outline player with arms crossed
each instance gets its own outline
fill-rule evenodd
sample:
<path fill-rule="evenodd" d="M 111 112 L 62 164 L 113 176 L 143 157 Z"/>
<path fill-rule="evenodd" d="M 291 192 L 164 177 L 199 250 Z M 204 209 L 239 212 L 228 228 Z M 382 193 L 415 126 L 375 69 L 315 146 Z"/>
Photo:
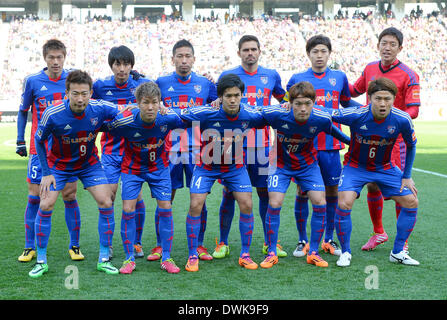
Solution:
<path fill-rule="evenodd" d="M 204 105 L 217 99 L 216 85 L 206 78 L 192 71 L 195 60 L 194 52 L 194 48 L 189 41 L 182 39 L 175 43 L 172 50 L 172 62 L 175 67 L 175 71 L 168 75 L 159 78 L 155 81 L 161 90 L 162 100 L 165 106 L 174 110 L 180 111 L 186 108 Z M 200 130 L 189 127 L 179 136 L 176 131 L 171 134 L 166 142 L 167 149 L 170 153 L 170 164 L 172 187 L 172 200 L 173 202 L 177 189 L 183 188 L 184 184 L 183 174 L 185 175 L 186 185 L 190 189 L 190 183 L 193 170 L 200 152 Z M 213 258 L 208 252 L 203 243 L 207 220 L 207 212 L 206 205 L 204 205 L 201 214 L 200 231 L 198 237 L 198 252 L 200 260 L 212 260 Z M 153 248 L 151 254 L 146 258 L 149 260 L 156 260 L 160 259 L 161 251 L 159 233 L 157 229 L 159 212 L 157 210 L 155 216 L 155 221 L 157 236 L 157 246 Z"/>
<path fill-rule="evenodd" d="M 326 209 L 325 188 L 317 158 L 317 153 L 314 147 L 314 139 L 322 132 L 333 135 L 343 141 L 349 143 L 349 138 L 337 127 L 332 124 L 330 114 L 313 107 L 317 96 L 313 86 L 310 82 L 304 81 L 295 84 L 289 89 L 290 103 L 293 110 L 289 111 L 280 106 L 269 106 L 264 108 L 262 114 L 267 124 L 276 130 L 277 156 L 271 157 L 268 178 L 269 204 L 266 216 L 267 243 L 269 247 L 269 252 L 265 259 L 260 265 L 264 268 L 270 268 L 278 262 L 276 247 L 280 222 L 280 212 L 291 178 L 300 185 L 300 189 L 308 196 L 312 204 L 313 210 L 311 221 L 310 249 L 307 258 L 307 263 L 326 268 L 329 264 L 319 256 L 318 251 L 320 241 L 325 229 L 326 220 Z"/>
<path fill-rule="evenodd" d="M 28 164 L 28 203 L 24 214 L 25 226 L 25 249 L 18 259 L 22 262 L 30 262 L 36 255 L 34 225 L 40 202 L 39 192 L 42 174 L 34 142 L 34 136 L 39 122 L 45 109 L 58 103 L 65 99 L 65 81 L 69 72 L 63 68 L 66 56 L 66 47 L 60 40 L 52 39 L 46 42 L 43 47 L 43 56 L 47 67 L 35 74 L 26 77 L 19 110 L 17 124 L 18 129 L 16 153 L 23 157 L 27 155 L 26 145 L 24 137 L 29 108 L 32 112 L 32 121 L 30 145 L 30 156 Z M 84 256 L 81 252 L 79 243 L 81 222 L 79 206 L 76 199 L 77 183 L 77 177 L 72 177 L 61 192 L 65 207 L 65 218 L 70 237 L 69 253 L 72 260 L 83 260 Z"/>
<path fill-rule="evenodd" d="M 412 119 L 415 119 L 418 115 L 420 104 L 420 94 L 419 77 L 417 73 L 396 58 L 401 51 L 403 42 L 403 34 L 397 28 L 391 27 L 382 31 L 379 36 L 377 46 L 381 60 L 368 64 L 355 84 L 350 86 L 351 95 L 355 97 L 367 92 L 368 84 L 373 80 L 382 77 L 388 78 L 394 82 L 398 89 L 393 106 L 409 114 Z M 368 184 L 368 189 L 367 200 L 372 223 L 373 223 L 374 233 L 362 248 L 362 250 L 373 250 L 379 245 L 387 241 L 388 237 L 383 227 L 382 221 L 383 203 L 384 199 L 381 190 L 374 184 Z M 394 146 L 391 157 L 391 161 L 398 166 L 401 170 L 405 170 L 406 162 L 406 145 L 402 137 L 403 136 L 399 136 Z M 400 203 L 396 202 L 396 215 L 398 218 L 401 208 Z M 408 242 L 406 242 L 405 248 L 408 252 Z M 367 104 L 370 101 L 367 95 Z"/>
<path fill-rule="evenodd" d="M 131 49 L 123 45 L 111 48 L 108 57 L 108 63 L 114 75 L 106 78 L 96 80 L 93 85 L 93 99 L 100 99 L 114 103 L 121 110 L 128 104 L 136 102 L 134 93 L 139 84 L 150 81 L 132 69 L 135 64 L 135 56 Z M 124 142 L 122 138 L 113 136 L 107 132 L 103 132 L 101 139 L 102 152 L 101 157 L 101 163 L 112 189 L 113 199 L 115 199 L 118 187 L 118 183 L 121 172 L 121 166 L 123 158 L 124 148 Z M 142 249 L 142 236 L 145 219 L 145 204 L 141 193 L 136 204 L 135 222 L 136 220 L 136 229 L 134 245 L 135 257 L 138 258 L 145 256 Z M 112 258 L 112 247 L 110 251 Z"/>
<path fill-rule="evenodd" d="M 393 249 L 390 254 L 390 261 L 410 265 L 418 265 L 419 261 L 413 260 L 403 248 L 415 225 L 418 208 L 417 190 L 411 176 L 412 167 L 416 151 L 416 137 L 410 116 L 405 112 L 393 107 L 398 90 L 392 80 L 385 78 L 379 78 L 370 82 L 367 92 L 370 105 L 354 110 L 346 109 L 332 112 L 333 121 L 349 126 L 351 134 L 351 140 L 348 151 L 345 156 L 344 165 L 339 186 L 339 193 L 335 219 L 336 232 L 342 248 L 342 254 L 336 264 L 342 267 L 350 266 L 351 258 L 350 238 L 352 230 L 351 212 L 354 202 L 359 196 L 364 185 L 368 183 L 376 183 L 385 197 L 389 197 L 398 203 L 402 208 L 397 221 L 397 231 Z M 403 173 L 391 160 L 393 148 L 400 134 L 403 138 L 407 148 L 405 167 Z"/>
<path fill-rule="evenodd" d="M 184 127 L 183 122 L 175 112 L 170 109 L 166 115 L 158 114 L 161 98 L 160 90 L 154 82 L 147 82 L 138 86 L 135 92 L 138 108 L 119 115 L 108 127 L 111 135 L 124 138 L 124 154 L 121 174 L 123 207 L 121 227 L 121 234 L 126 258 L 119 273 L 128 274 L 132 273 L 136 266 L 132 243 L 136 229 L 135 216 L 136 212 L 137 198 L 144 182 L 148 183 L 152 195 L 157 201 L 159 216 L 159 228 L 162 251 L 161 268 L 170 273 L 178 273 L 180 270 L 170 256 L 174 231 L 171 204 L 171 184 L 168 153 L 165 149 L 165 139 L 171 130 Z"/>
<path fill-rule="evenodd" d="M 224 181 L 229 191 L 233 193 L 234 197 L 238 203 L 240 210 L 239 228 L 242 246 L 239 258 L 239 265 L 245 268 L 253 270 L 259 267 L 250 257 L 249 251 L 253 234 L 254 220 L 252 209 L 252 189 L 249 176 L 243 161 L 242 152 L 242 146 L 244 137 L 251 128 L 263 127 L 263 119 L 261 113 L 256 111 L 251 107 L 241 102 L 244 84 L 238 76 L 233 74 L 229 74 L 220 78 L 217 87 L 217 93 L 222 102 L 221 108 L 217 110 L 210 107 L 197 107 L 182 110 L 181 118 L 189 124 L 195 121 L 200 122 L 200 129 L 202 133 L 202 146 L 200 163 L 195 166 L 191 180 L 190 195 L 190 206 L 186 221 L 186 226 L 189 256 L 185 269 L 191 272 L 199 271 L 197 251 L 201 212 L 207 196 L 216 180 L 220 179 Z"/>
<path fill-rule="evenodd" d="M 283 87 L 282 89 L 280 74 L 275 70 L 265 68 L 259 65 L 258 61 L 261 54 L 260 46 L 260 42 L 256 36 L 250 35 L 245 35 L 239 39 L 238 48 L 238 55 L 241 59 L 241 65 L 235 68 L 222 72 L 221 77 L 228 74 L 237 74 L 245 84 L 245 88 L 241 102 L 253 106 L 265 106 L 270 105 L 272 96 L 281 103 L 285 94 Z M 253 129 L 244 142 L 244 159 L 250 178 L 251 183 L 256 189 L 259 199 L 259 212 L 264 230 L 264 244 L 262 250 L 265 255 L 268 252 L 266 243 L 267 239 L 266 231 L 264 227 L 268 204 L 267 176 L 268 172 L 269 136 L 269 128 L 266 127 L 261 130 L 257 130 Z M 227 189 L 224 182 L 223 196 L 219 212 L 220 226 L 220 239 L 214 252 L 212 257 L 219 258 L 223 258 L 229 254 L 228 236 L 230 231 L 234 212 L 235 201 L 233 196 Z M 279 257 L 284 257 L 288 255 L 278 243 L 277 253 Z"/>
<path fill-rule="evenodd" d="M 115 117 L 118 111 L 115 105 L 104 101 L 90 100 L 92 93 L 92 78 L 85 72 L 77 70 L 71 72 L 66 79 L 66 94 L 69 99 L 45 110 L 43 114 L 35 135 L 35 143 L 37 152 L 42 168 L 42 180 L 40 190 L 41 200 L 35 223 L 37 254 L 37 263 L 29 273 L 29 277 L 38 278 L 48 271 L 47 257 L 46 252 L 51 229 L 51 219 L 55 203 L 60 192 L 72 177 L 76 177 L 81 180 L 85 188 L 90 192 L 97 203 L 99 212 L 98 226 L 100 247 L 97 270 L 116 275 L 119 271 L 109 262 L 109 247 L 112 243 L 115 221 L 112 194 L 106 175 L 100 164 L 96 144 L 95 146 L 96 137 L 104 121 Z M 44 144 L 51 138 L 52 140 L 51 149 L 47 151 Z"/>
<path fill-rule="evenodd" d="M 328 37 L 321 35 L 317 35 L 310 38 L 306 44 L 306 52 L 312 66 L 307 70 L 293 75 L 287 85 L 288 92 L 294 84 L 303 81 L 307 81 L 311 83 L 315 89 L 316 93 L 316 105 L 333 109 L 339 109 L 339 106 L 347 107 L 357 104 L 351 100 L 348 80 L 344 72 L 330 69 L 327 65 L 332 51 L 332 44 Z M 314 147 L 318 151 L 317 156 L 318 162 L 324 182 L 325 188 L 326 206 L 326 226 L 325 235 L 322 244 L 322 249 L 334 255 L 341 255 L 341 250 L 337 243 L 333 240 L 334 232 L 334 218 L 337 201 L 337 196 L 338 192 L 337 188 L 340 175 L 342 170 L 341 165 L 339 151 L 344 148 L 344 144 L 332 136 L 323 131 L 314 140 Z M 299 185 L 297 185 L 297 195 L 295 201 L 295 213 L 296 223 L 299 235 L 299 240 L 296 248 L 293 253 L 294 256 L 299 257 L 305 256 L 309 250 L 309 246 L 306 228 L 309 211 L 308 204 L 308 197 L 300 191 Z M 341 129 L 340 124 L 334 123 L 337 128 Z"/>

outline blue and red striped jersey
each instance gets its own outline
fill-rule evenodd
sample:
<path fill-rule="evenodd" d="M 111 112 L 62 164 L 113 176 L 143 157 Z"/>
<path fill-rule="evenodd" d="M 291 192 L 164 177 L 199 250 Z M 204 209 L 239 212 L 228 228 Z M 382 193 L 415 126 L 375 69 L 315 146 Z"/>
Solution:
<path fill-rule="evenodd" d="M 294 74 L 290 79 L 287 85 L 287 92 L 295 84 L 299 82 L 306 81 L 310 82 L 313 85 L 316 92 L 316 104 L 322 107 L 333 109 L 339 109 L 340 104 L 347 106 L 351 98 L 348 79 L 345 73 L 341 71 L 328 68 L 322 73 L 315 73 L 310 67 L 308 70 L 303 72 Z M 321 132 L 314 141 L 314 145 L 317 150 L 339 150 L 344 148 L 344 144 L 332 136 L 323 132 Z M 342 128 L 339 123 L 333 123 L 340 129 Z"/>
<path fill-rule="evenodd" d="M 78 115 L 74 114 L 70 108 L 69 103 L 69 99 L 54 106 L 48 108 L 44 111 L 35 136 L 36 142 L 42 143 L 51 137 L 52 141 L 51 147 L 47 155 L 48 167 L 63 171 L 73 171 L 80 170 L 99 162 L 98 151 L 95 143 L 97 135 L 104 121 L 115 117 L 119 111 L 117 107 L 112 103 L 100 100 L 91 100 L 82 114 Z"/>
<path fill-rule="evenodd" d="M 241 104 L 239 112 L 235 115 L 230 115 L 225 112 L 222 107 L 218 111 L 208 106 L 183 109 L 180 115 L 181 119 L 189 124 L 195 121 L 199 122 L 202 142 L 200 162 L 195 165 L 211 171 L 227 172 L 235 168 L 239 168 L 244 166 L 243 159 L 243 141 L 245 137 L 250 131 L 251 128 L 262 128 L 266 125 L 260 111 L 246 104 Z"/>
<path fill-rule="evenodd" d="M 408 146 L 415 146 L 417 141 L 414 130 L 413 124 L 409 115 L 405 112 L 393 107 L 387 117 L 380 121 L 374 119 L 371 109 L 371 104 L 360 108 L 347 108 L 336 111 L 332 111 L 332 117 L 334 121 L 341 123 L 350 127 L 351 135 L 351 140 L 348 151 L 345 155 L 344 164 L 346 166 L 365 168 L 370 171 L 387 170 L 395 166 L 391 163 L 391 157 L 392 149 L 400 133 Z"/>
<path fill-rule="evenodd" d="M 94 82 L 92 99 L 99 99 L 111 102 L 117 105 L 120 111 L 128 104 L 135 103 L 136 101 L 134 93 L 139 84 L 152 80 L 141 78 L 135 81 L 131 75 L 124 84 L 118 85 L 115 80 L 114 76 L 110 76 L 103 79 L 99 79 Z M 102 154 L 117 155 L 122 156 L 124 151 L 124 143 L 122 138 L 112 136 L 106 132 L 104 132 L 101 137 Z"/>
<path fill-rule="evenodd" d="M 187 77 L 183 77 L 174 72 L 166 76 L 159 77 L 156 82 L 161 91 L 162 100 L 165 106 L 177 110 L 197 106 L 201 106 L 209 103 L 217 99 L 217 92 L 216 85 L 205 77 L 193 72 Z M 200 145 L 200 140 L 193 141 L 194 137 L 200 138 L 200 133 L 196 132 L 192 135 L 192 128 L 187 128 L 184 133 L 180 136 L 180 142 L 174 138 L 168 138 L 167 143 L 168 151 L 174 146 L 174 150 L 189 152 L 193 151 L 196 145 L 198 149 Z"/>
<path fill-rule="evenodd" d="M 113 122 L 109 125 L 109 133 L 117 137 L 122 137 L 124 140 L 124 155 L 122 165 L 122 173 L 137 175 L 143 173 L 155 172 L 169 167 L 169 155 L 165 147 L 165 140 L 171 130 L 178 128 L 185 128 L 184 122 L 180 118 L 174 111 L 169 110 L 166 115 L 157 114 L 155 120 L 151 123 L 147 123 L 142 120 L 139 109 L 133 109 L 133 110 L 117 115 Z"/>
<path fill-rule="evenodd" d="M 273 95 L 280 103 L 282 101 L 285 95 L 285 91 L 282 87 L 281 78 L 278 72 L 273 69 L 269 69 L 259 66 L 255 72 L 251 73 L 244 70 L 242 66 L 240 66 L 227 70 L 222 73 L 218 79 L 227 74 L 237 74 L 245 84 L 245 88 L 241 102 L 254 106 L 266 106 L 271 105 L 271 99 Z M 266 126 L 261 137 L 262 137 L 262 142 L 258 142 L 258 135 L 254 134 L 249 137 L 255 137 L 254 142 L 253 139 L 248 139 L 244 142 L 244 146 L 254 147 L 259 145 L 260 146 L 268 146 L 268 139 L 269 131 Z"/>
<path fill-rule="evenodd" d="M 32 121 L 30 145 L 30 154 L 37 154 L 34 143 L 34 137 L 38 124 L 41 119 L 43 113 L 47 107 L 57 104 L 66 99 L 65 94 L 65 81 L 69 73 L 70 72 L 64 69 L 60 77 L 56 79 L 51 79 L 45 72 L 48 68 L 44 68 L 38 73 L 27 76 L 24 81 L 23 90 L 21 97 L 21 103 L 19 109 L 21 111 L 28 111 L 31 107 L 32 117 Z"/>
<path fill-rule="evenodd" d="M 280 106 L 269 106 L 264 108 L 262 114 L 267 124 L 276 130 L 276 156 L 274 152 L 270 154 L 270 166 L 276 164 L 277 167 L 291 170 L 299 170 L 317 161 L 317 154 L 313 143 L 314 139 L 319 133 L 324 132 L 330 134 L 332 129 L 332 122 L 330 114 L 328 112 L 315 108 L 312 109 L 309 119 L 302 123 L 296 120 L 292 110 L 289 111 Z"/>

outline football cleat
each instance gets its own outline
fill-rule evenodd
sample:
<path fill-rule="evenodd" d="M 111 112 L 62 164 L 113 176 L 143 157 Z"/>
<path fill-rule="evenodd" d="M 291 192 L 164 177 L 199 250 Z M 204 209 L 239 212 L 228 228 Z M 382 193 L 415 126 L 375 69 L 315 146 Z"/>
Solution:
<path fill-rule="evenodd" d="M 136 263 L 133 261 L 129 259 L 124 261 L 122 266 L 119 270 L 120 273 L 123 274 L 130 274 L 134 271 L 136 267 Z"/>
<path fill-rule="evenodd" d="M 144 253 L 142 247 L 142 245 L 140 244 L 135 244 L 134 247 L 134 257 L 136 258 L 140 258 L 144 257 Z"/>
<path fill-rule="evenodd" d="M 340 256 L 341 254 L 341 249 L 336 242 L 331 239 L 327 242 L 323 241 L 321 246 L 324 251 L 324 252 L 329 253 L 333 255 Z"/>
<path fill-rule="evenodd" d="M 152 254 L 148 255 L 147 260 L 149 261 L 153 261 L 160 260 L 162 256 L 162 250 L 161 246 L 156 246 L 151 251 L 151 253 Z"/>
<path fill-rule="evenodd" d="M 242 257 L 240 257 L 238 262 L 240 266 L 250 270 L 254 270 L 258 268 L 258 265 L 250 258 L 249 254 L 245 253 L 247 254 L 243 254 Z"/>
<path fill-rule="evenodd" d="M 217 238 L 216 240 L 216 247 L 213 253 L 212 254 L 213 257 L 217 259 L 221 259 L 224 258 L 230 254 L 230 252 L 229 245 L 225 245 L 225 243 L 223 242 L 219 242 L 221 243 L 217 244 Z"/>
<path fill-rule="evenodd" d="M 277 257 L 287 257 L 287 252 L 283 250 L 281 245 L 278 243 L 277 242 L 276 249 L 277 253 Z M 269 247 L 264 243 L 262 251 L 264 255 L 268 255 L 268 251 Z M 279 240 L 278 241 L 279 243 Z"/>
<path fill-rule="evenodd" d="M 197 248 L 198 255 L 200 260 L 203 260 L 208 261 L 213 259 L 213 257 L 208 253 L 207 248 L 206 248 L 201 245 Z"/>
<path fill-rule="evenodd" d="M 260 266 L 263 268 L 272 268 L 273 266 L 274 265 L 278 263 L 278 256 L 273 253 L 275 252 L 270 252 L 265 258 L 263 262 L 260 263 Z"/>
<path fill-rule="evenodd" d="M 110 260 L 103 259 L 102 262 L 98 262 L 97 265 L 97 270 L 100 271 L 104 272 L 107 274 L 118 274 L 119 272 L 119 270 L 112 265 L 110 261 Z"/>
<path fill-rule="evenodd" d="M 29 276 L 32 278 L 36 278 L 41 277 L 44 273 L 48 272 L 48 266 L 46 263 L 38 262 L 34 265 L 34 266 L 32 270 L 29 272 Z"/>
<path fill-rule="evenodd" d="M 384 243 L 384 242 L 388 241 L 388 237 L 386 233 L 387 232 L 381 233 L 383 234 L 373 233 L 372 235 L 368 241 L 361 249 L 365 251 L 368 251 L 373 250 L 379 245 Z"/>
<path fill-rule="evenodd" d="M 72 246 L 69 250 L 69 253 L 71 260 L 76 261 L 84 260 L 84 257 L 80 250 L 80 248 L 76 246 Z"/>
<path fill-rule="evenodd" d="M 328 263 L 323 259 L 321 257 L 317 252 L 313 251 L 312 253 L 307 255 L 307 262 L 308 264 L 312 264 L 319 267 L 328 267 Z"/>
<path fill-rule="evenodd" d="M 23 262 L 29 262 L 34 258 L 36 257 L 36 253 L 35 249 L 31 248 L 25 248 L 22 254 L 18 257 L 18 261 Z"/>
<path fill-rule="evenodd" d="M 177 266 L 172 258 L 162 261 L 160 266 L 162 270 L 166 270 L 168 273 L 172 273 L 175 274 L 180 272 L 180 268 L 178 267 Z"/>
<path fill-rule="evenodd" d="M 416 260 L 410 257 L 407 252 L 403 251 L 399 252 L 400 253 L 394 254 L 391 250 L 389 261 L 395 263 L 400 263 L 406 265 L 419 265 L 420 263 Z"/>
<path fill-rule="evenodd" d="M 302 241 L 299 241 L 296 248 L 293 253 L 293 256 L 298 257 L 304 257 L 309 251 L 309 244 L 304 240 L 300 240 Z"/>
<path fill-rule="evenodd" d="M 351 253 L 347 252 L 342 253 L 338 260 L 337 259 L 336 265 L 342 267 L 346 267 L 350 266 L 351 261 L 352 257 Z"/>
<path fill-rule="evenodd" d="M 195 255 L 193 255 L 189 257 L 187 263 L 185 267 L 185 270 L 191 272 L 197 272 L 199 269 L 199 260 L 197 256 Z"/>

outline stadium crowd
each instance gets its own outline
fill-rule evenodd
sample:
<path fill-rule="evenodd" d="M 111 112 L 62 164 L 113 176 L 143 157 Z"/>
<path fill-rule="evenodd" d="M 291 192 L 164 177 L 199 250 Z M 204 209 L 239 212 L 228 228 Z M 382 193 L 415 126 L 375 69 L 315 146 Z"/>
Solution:
<path fill-rule="evenodd" d="M 221 71 L 238 64 L 236 45 L 242 34 L 256 34 L 263 44 L 261 62 L 265 67 L 277 69 L 285 85 L 293 72 L 306 69 L 308 65 L 304 47 L 306 39 L 316 34 L 325 34 L 333 41 L 333 52 L 330 65 L 341 69 L 346 73 L 350 82 L 355 81 L 367 63 L 378 59 L 376 50 L 377 34 L 386 26 L 395 26 L 404 32 L 405 39 L 400 59 L 419 73 L 423 90 L 436 90 L 447 91 L 447 37 L 438 36 L 446 33 L 447 18 L 430 16 L 403 20 L 377 18 L 324 20 L 320 19 L 303 19 L 297 24 L 288 19 L 278 20 L 233 20 L 226 23 L 219 21 L 195 21 L 190 23 L 179 20 L 154 23 L 138 19 L 123 21 L 93 20 L 84 24 L 74 22 L 21 20 L 11 22 L 8 28 L 2 27 L 8 32 L 0 89 L 0 100 L 20 95 L 23 80 L 26 75 L 41 68 L 43 62 L 41 52 L 43 42 L 51 38 L 57 38 L 69 44 L 66 67 L 84 69 L 98 79 L 110 73 L 105 54 L 115 45 L 125 44 L 132 48 L 137 56 L 136 69 L 150 78 L 154 79 L 173 70 L 171 60 L 173 43 L 182 38 L 189 39 L 195 47 L 197 60 L 194 67 L 198 73 L 208 73 L 216 79 Z"/>

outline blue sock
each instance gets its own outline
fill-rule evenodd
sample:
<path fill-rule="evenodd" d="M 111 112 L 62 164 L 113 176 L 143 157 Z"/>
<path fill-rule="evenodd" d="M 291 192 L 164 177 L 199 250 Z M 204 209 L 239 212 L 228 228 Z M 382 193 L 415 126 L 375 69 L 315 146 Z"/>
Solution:
<path fill-rule="evenodd" d="M 72 201 L 64 201 L 65 209 L 65 219 L 68 231 L 69 231 L 70 239 L 69 250 L 73 246 L 79 247 L 80 229 L 81 225 L 80 210 L 76 199 Z"/>
<path fill-rule="evenodd" d="M 198 256 L 197 250 L 198 244 L 198 234 L 200 230 L 200 216 L 194 217 L 190 216 L 188 212 L 186 223 L 186 228 L 187 240 L 189 252 L 189 256 L 193 256 L 194 255 Z"/>
<path fill-rule="evenodd" d="M 228 237 L 230 232 L 231 226 L 235 211 L 235 200 L 233 196 L 231 191 L 227 191 L 223 188 L 223 196 L 219 211 L 220 235 L 220 241 L 228 245 Z"/>
<path fill-rule="evenodd" d="M 198 245 L 200 246 L 203 244 L 204 236 L 206 230 L 207 220 L 207 211 L 206 204 L 204 204 L 202 209 L 201 216 L 201 222 L 200 229 L 198 237 Z"/>
<path fill-rule="evenodd" d="M 241 251 L 240 256 L 242 257 L 243 254 L 249 254 L 249 251 L 252 239 L 254 224 L 254 218 L 253 213 L 246 214 L 240 213 L 239 226 L 240 233 L 241 237 Z"/>
<path fill-rule="evenodd" d="M 155 223 L 155 227 L 156 235 L 157 246 L 161 246 L 161 239 L 159 229 L 159 209 L 158 204 L 155 211 L 154 219 Z"/>
<path fill-rule="evenodd" d="M 326 197 L 326 203 L 327 201 L 326 210 L 326 223 L 325 238 L 324 236 L 325 242 L 328 242 L 329 240 L 333 240 L 334 228 L 335 228 L 334 221 L 335 214 L 336 208 L 338 201 L 338 197 L 336 196 L 334 197 Z"/>
<path fill-rule="evenodd" d="M 336 231 L 343 253 L 347 252 L 351 253 L 350 240 L 352 229 L 351 210 L 346 210 L 340 209 L 337 204 L 335 215 L 335 227 Z"/>
<path fill-rule="evenodd" d="M 313 210 L 311 220 L 311 233 L 309 247 L 309 251 L 310 253 L 314 252 L 318 253 L 318 248 L 325 229 L 326 206 L 327 205 L 312 205 Z"/>
<path fill-rule="evenodd" d="M 109 260 L 109 246 L 105 246 L 101 244 L 100 245 L 100 246 L 98 262 L 100 262 L 100 263 L 104 261 Z"/>
<path fill-rule="evenodd" d="M 417 214 L 418 208 L 406 208 L 402 207 L 396 224 L 397 230 L 396 236 L 393 249 L 393 253 L 396 254 L 402 251 L 406 241 L 409 237 L 414 227 L 417 220 Z"/>
<path fill-rule="evenodd" d="M 144 226 L 146 213 L 146 209 L 145 204 L 143 200 L 141 200 L 136 203 L 136 209 L 135 220 L 136 228 L 135 239 L 134 244 L 141 244 L 142 239 L 142 235 Z"/>
<path fill-rule="evenodd" d="M 269 247 L 268 252 L 274 252 L 275 255 L 277 255 L 277 251 L 278 233 L 280 222 L 280 215 L 281 207 L 277 208 L 272 208 L 269 204 L 268 207 L 265 219 L 266 239 L 266 243 Z"/>
<path fill-rule="evenodd" d="M 299 233 L 299 239 L 300 241 L 304 240 L 304 241 L 308 242 L 307 231 L 307 221 L 309 213 L 308 203 L 308 199 L 307 197 L 305 198 L 300 196 L 296 196 L 295 203 L 295 207 L 294 209 L 297 229 Z"/>
<path fill-rule="evenodd" d="M 113 206 L 110 208 L 98 208 L 99 212 L 98 227 L 99 239 L 100 245 L 107 247 L 112 246 L 113 240 L 113 236 L 115 227 L 114 210 Z"/>
<path fill-rule="evenodd" d="M 174 231 L 172 212 L 172 209 L 165 209 L 159 208 L 159 228 L 161 240 L 162 254 L 162 262 L 170 259 L 170 255 L 172 247 L 172 243 Z"/>
<path fill-rule="evenodd" d="M 25 228 L 25 248 L 31 248 L 36 249 L 35 240 L 35 222 L 40 203 L 40 197 L 36 196 L 28 195 L 28 201 L 24 216 Z"/>
<path fill-rule="evenodd" d="M 265 225 L 266 220 L 266 216 L 269 205 L 268 202 L 269 202 L 268 193 L 267 191 L 262 191 L 258 193 L 259 199 L 259 212 L 262 222 L 263 229 L 264 235 L 264 240 L 266 243 L 267 239 L 267 235 L 266 224 Z"/>
<path fill-rule="evenodd" d="M 126 257 L 125 261 L 130 259 L 134 262 L 134 242 L 136 230 L 136 226 L 135 221 L 136 211 L 130 212 L 125 212 L 123 209 L 122 213 L 121 226 L 121 236 L 124 250 Z"/>
<path fill-rule="evenodd" d="M 47 259 L 46 258 L 46 249 L 48 245 L 48 242 L 51 231 L 51 221 L 52 211 L 43 211 L 39 208 L 36 218 L 35 225 L 36 245 L 38 250 L 38 254 L 37 261 L 41 262 L 46 263 Z"/>

